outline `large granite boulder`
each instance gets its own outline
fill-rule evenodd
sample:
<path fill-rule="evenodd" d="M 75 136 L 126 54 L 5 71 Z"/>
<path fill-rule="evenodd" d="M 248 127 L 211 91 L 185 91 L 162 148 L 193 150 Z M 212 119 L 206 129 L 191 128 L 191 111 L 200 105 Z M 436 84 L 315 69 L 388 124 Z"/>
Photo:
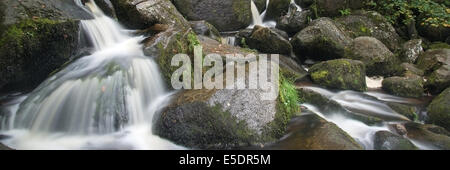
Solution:
<path fill-rule="evenodd" d="M 77 56 L 82 43 L 79 37 L 80 33 L 80 20 L 88 19 L 92 19 L 93 17 L 72 0 L 23 0 L 19 1 L 15 0 L 4 0 L 0 2 L 0 89 L 4 88 L 13 89 L 25 89 L 32 88 L 42 82 L 51 73 L 57 69 L 65 63 L 70 61 L 72 57 Z"/>
<path fill-rule="evenodd" d="M 428 121 L 426 122 L 438 125 L 443 127 L 450 131 L 450 88 L 448 88 L 444 91 L 434 99 L 433 100 L 430 104 L 427 109 L 428 111 Z"/>
<path fill-rule="evenodd" d="M 332 19 L 328 18 L 319 18 L 311 23 L 305 28 L 298 33 L 291 39 L 291 43 L 293 47 L 295 54 L 302 60 L 309 58 L 316 60 L 325 60 L 341 58 L 345 56 L 345 49 L 351 44 L 352 40 L 347 34 L 340 29 Z"/>
<path fill-rule="evenodd" d="M 346 90 L 350 90 L 363 91 L 367 90 L 366 83 L 366 69 L 363 62 L 355 60 L 343 59 L 338 59 L 336 60 L 331 60 L 319 63 L 312 66 L 309 70 L 312 79 L 314 83 L 327 87 Z"/>
<path fill-rule="evenodd" d="M 181 13 L 189 20 L 205 20 L 213 25 L 220 31 L 233 31 L 245 28 L 252 23 L 252 15 L 250 5 L 251 1 L 249 0 L 189 0 L 173 0 L 174 4 Z"/>
<path fill-rule="evenodd" d="M 375 38 L 371 37 L 366 37 L 365 36 L 354 39 L 352 45 L 348 48 L 347 52 L 346 57 L 355 60 L 359 60 L 363 62 L 366 66 L 366 71 L 368 76 L 390 76 L 398 74 L 400 72 L 399 61 L 393 53 L 380 41 Z"/>

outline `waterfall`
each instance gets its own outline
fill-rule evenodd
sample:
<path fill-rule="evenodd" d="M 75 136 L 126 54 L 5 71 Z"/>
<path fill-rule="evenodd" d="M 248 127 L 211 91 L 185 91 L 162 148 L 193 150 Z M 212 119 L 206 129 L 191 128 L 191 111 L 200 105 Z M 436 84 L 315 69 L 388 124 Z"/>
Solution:
<path fill-rule="evenodd" d="M 296 11 L 301 12 L 302 10 L 302 8 L 298 5 L 296 4 L 295 0 L 291 0 L 290 5 L 292 5 L 296 7 Z M 289 13 L 292 12 L 291 10 L 290 12 L 291 8 L 289 8 Z"/>
<path fill-rule="evenodd" d="M 263 24 L 262 17 L 261 19 L 260 13 L 258 9 L 253 0 L 251 0 L 251 9 L 253 20 L 253 25 L 252 23 L 253 27 L 255 25 L 261 25 Z"/>
<path fill-rule="evenodd" d="M 7 135 L 12 137 L 2 142 L 14 148 L 23 149 L 166 149 L 177 149 L 182 148 L 152 134 L 152 123 L 154 114 L 166 103 L 170 94 L 166 90 L 157 65 L 153 59 L 144 55 L 140 43 L 145 37 L 132 36 L 115 21 L 105 15 L 92 0 L 81 6 L 86 9 L 94 16 L 94 20 L 86 20 L 81 22 L 81 26 L 94 48 L 93 54 L 81 58 L 73 62 L 46 80 L 26 97 L 9 123 L 9 128 L 1 129 Z M 81 0 L 76 0 L 78 4 L 82 5 Z"/>
<path fill-rule="evenodd" d="M 264 21 L 267 11 L 268 11 L 269 3 L 270 5 L 270 0 L 266 0 L 266 9 L 261 13 L 261 17 Z"/>

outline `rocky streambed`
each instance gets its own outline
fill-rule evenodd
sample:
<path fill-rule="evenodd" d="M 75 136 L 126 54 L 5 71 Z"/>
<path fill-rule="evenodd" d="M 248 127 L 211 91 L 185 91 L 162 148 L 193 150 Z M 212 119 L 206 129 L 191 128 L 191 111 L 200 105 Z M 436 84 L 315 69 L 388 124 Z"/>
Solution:
<path fill-rule="evenodd" d="M 0 2 L 1 15 L 0 80 L 0 134 L 1 149 L 126 149 L 276 149 L 389 150 L 450 149 L 450 51 L 449 38 L 450 28 L 445 26 L 431 27 L 419 24 L 404 28 L 396 27 L 382 11 L 369 7 L 366 1 L 322 0 L 222 0 L 142 0 L 138 1 L 124 0 L 65 0 L 11 1 Z M 179 68 L 171 66 L 171 59 L 175 54 L 184 53 L 193 58 L 194 46 L 202 45 L 203 54 L 216 53 L 223 57 L 227 54 L 280 54 L 280 82 L 271 84 L 279 87 L 279 97 L 265 102 L 260 96 L 264 91 L 253 89 L 171 90 L 171 75 Z M 107 63 L 81 75 L 76 74 L 84 61 L 91 61 L 89 56 L 102 57 L 98 61 Z M 77 109 L 93 112 L 78 120 L 96 122 L 82 127 L 68 120 L 69 116 L 76 119 Z M 100 39 L 101 44 L 118 44 L 114 53 L 96 48 Z M 109 25 L 93 24 L 87 30 L 86 22 L 106 17 Z M 79 104 L 83 100 L 92 102 L 95 109 L 87 109 L 88 104 Z M 136 62 L 119 56 L 146 58 Z M 25 126 L 17 126 L 23 116 L 29 123 Z M 95 76 L 111 84 L 94 83 Z M 71 122 L 70 129 L 57 121 Z M 74 88 L 83 83 L 92 82 L 84 88 Z M 124 36 L 140 42 L 122 41 Z M 96 94 L 111 94 L 110 98 L 100 95 L 94 100 Z M 91 90 L 91 93 L 75 92 L 82 89 Z M 37 107 L 42 113 L 30 112 Z M 125 74 L 130 67 L 134 73 Z M 91 98 L 83 97 L 78 94 L 87 94 Z M 134 97 L 121 99 L 120 95 Z M 52 91 L 50 86 L 61 89 Z M 445 3 L 441 7 L 449 10 Z M 51 105 L 52 101 L 56 102 L 60 105 Z M 123 79 L 118 75 L 128 75 Z"/>

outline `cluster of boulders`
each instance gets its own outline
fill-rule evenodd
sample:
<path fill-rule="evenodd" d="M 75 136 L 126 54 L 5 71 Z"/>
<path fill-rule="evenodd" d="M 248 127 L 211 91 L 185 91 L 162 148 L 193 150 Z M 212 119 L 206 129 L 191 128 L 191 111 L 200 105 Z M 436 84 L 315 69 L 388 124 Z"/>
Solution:
<path fill-rule="evenodd" d="M 141 30 L 135 32 L 149 37 L 143 41 L 145 54 L 156 58 L 163 76 L 169 85 L 173 71 L 179 68 L 171 66 L 171 57 L 178 53 L 186 53 L 192 56 L 194 45 L 215 46 L 207 50 L 215 53 L 228 50 L 238 53 L 258 53 L 283 54 L 280 58 L 282 74 L 293 75 L 295 80 L 309 79 L 314 83 L 328 88 L 361 91 L 367 91 L 366 76 L 378 76 L 385 77 L 382 84 L 383 90 L 397 96 L 418 98 L 431 94 L 437 96 L 428 107 L 428 122 L 444 128 L 409 123 L 402 125 L 408 132 L 408 139 L 423 138 L 441 141 L 437 148 L 448 148 L 448 134 L 446 130 L 450 130 L 450 52 L 449 45 L 445 43 L 433 43 L 429 41 L 445 41 L 450 36 L 446 33 L 450 28 L 419 28 L 420 38 L 408 40 L 399 35 L 394 27 L 379 12 L 363 10 L 366 0 L 294 0 L 303 10 L 297 10 L 290 0 L 253 0 L 259 11 L 266 11 L 265 19 L 277 22 L 276 28 L 257 26 L 251 29 L 245 29 L 252 23 L 251 0 L 94 0 L 99 7 L 109 16 L 116 19 L 127 28 Z M 272 142 L 283 135 L 293 111 L 286 112 L 283 96 L 269 101 L 262 101 L 260 95 L 265 92 L 258 90 L 205 90 L 182 90 L 156 120 L 155 133 L 178 144 L 201 149 L 224 149 L 251 146 Z M 51 73 L 77 57 L 86 54 L 87 49 L 79 25 L 80 20 L 93 18 L 75 3 L 85 1 L 62 0 L 58 1 L 40 0 L 2 0 L 0 4 L 0 90 L 21 89 L 32 88 L 44 80 Z M 298 146 L 292 146 L 288 143 L 281 145 L 286 148 L 303 149 L 361 149 L 362 147 L 335 125 L 313 114 L 300 117 L 301 121 L 310 123 L 297 125 L 306 133 L 296 133 L 280 142 L 292 140 L 297 141 Z M 395 134 L 381 131 L 375 135 L 375 149 L 416 149 L 401 133 Z M 220 32 L 237 31 L 235 44 L 241 47 L 224 47 L 219 43 L 221 39 Z M 389 106 L 411 120 L 416 118 L 415 110 L 403 105 L 392 104 Z M 330 109 L 347 110 L 319 95 L 306 91 L 300 91 L 301 97 L 319 99 L 332 105 Z M 367 123 L 377 123 L 378 119 L 370 117 L 352 117 Z M 298 63 L 309 63 L 313 61 L 306 73 Z M 342 15 L 343 9 L 352 9 L 350 14 Z"/>
<path fill-rule="evenodd" d="M 310 67 L 309 72 L 312 82 L 329 88 L 362 91 L 367 89 L 365 80 L 366 76 L 384 77 L 382 88 L 385 92 L 402 97 L 419 98 L 432 95 L 439 95 L 428 107 L 429 117 L 427 122 L 447 127 L 450 123 L 447 119 L 450 115 L 449 109 L 437 109 L 446 107 L 449 100 L 438 97 L 446 95 L 444 90 L 450 87 L 450 74 L 449 70 L 450 54 L 449 45 L 444 41 L 450 36 L 445 34 L 450 28 L 440 28 L 439 32 L 442 37 L 438 38 L 427 33 L 419 32 L 420 37 L 409 39 L 399 35 L 398 31 L 386 20 L 384 16 L 375 11 L 364 10 L 364 1 L 299 0 L 295 2 L 303 8 L 301 11 L 289 10 L 277 20 L 277 32 L 272 28 L 265 28 L 275 33 L 286 32 L 290 38 L 283 39 L 291 42 L 284 47 L 292 48 L 297 60 L 303 63 L 309 60 L 320 62 Z M 273 48 L 268 51 L 263 42 L 259 42 L 254 46 L 252 37 L 277 37 L 282 40 L 284 36 L 272 36 L 258 35 L 259 27 L 255 27 L 253 31 L 243 30 L 237 34 L 237 45 L 250 48 L 256 49 L 262 52 L 273 52 Z M 266 43 L 279 50 L 278 53 L 284 53 L 285 49 L 278 47 L 281 41 L 267 41 Z M 352 10 L 350 14 L 342 15 L 339 11 L 348 8 Z M 418 25 L 420 31 L 427 28 Z M 445 42 L 430 42 L 432 41 L 443 41 Z M 428 29 L 431 33 L 432 29 Z"/>

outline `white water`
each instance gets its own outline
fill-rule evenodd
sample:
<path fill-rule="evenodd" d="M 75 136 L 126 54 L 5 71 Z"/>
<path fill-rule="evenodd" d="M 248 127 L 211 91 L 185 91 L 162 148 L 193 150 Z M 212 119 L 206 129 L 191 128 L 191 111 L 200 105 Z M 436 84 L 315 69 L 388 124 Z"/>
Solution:
<path fill-rule="evenodd" d="M 407 119 L 407 118 L 397 113 L 384 103 L 385 101 L 413 104 L 412 101 L 407 98 L 403 98 L 377 92 L 370 92 L 362 93 L 351 91 L 345 91 L 333 92 L 329 90 L 317 87 L 311 87 L 305 86 L 301 88 L 309 89 L 321 94 L 326 97 L 337 102 L 346 108 L 359 113 L 382 118 L 393 118 L 398 119 L 393 121 L 383 121 L 383 123 L 378 125 L 368 125 L 358 120 L 352 119 L 336 112 L 324 113 L 317 107 L 322 107 L 306 103 L 301 105 L 327 120 L 335 124 L 364 146 L 364 148 L 370 150 L 374 149 L 374 136 L 377 131 L 389 131 L 393 133 L 388 127 L 388 122 L 397 123 Z M 425 150 L 435 150 L 436 148 L 425 143 L 409 139 L 410 141 L 420 149 Z M 374 99 L 363 95 L 373 96 L 379 96 Z"/>
<path fill-rule="evenodd" d="M 253 0 L 251 0 L 251 9 L 253 20 L 253 22 L 251 26 L 252 27 L 256 25 L 263 25 L 263 21 L 260 15 L 260 13 L 258 9 Z"/>
<path fill-rule="evenodd" d="M 95 19 L 82 22 L 82 27 L 88 36 L 95 49 L 92 55 L 83 57 L 72 63 L 45 81 L 29 95 L 21 104 L 16 113 L 9 117 L 8 127 L 1 128 L 2 133 L 11 137 L 1 142 L 13 148 L 20 149 L 184 149 L 152 134 L 152 123 L 154 114 L 167 103 L 171 94 L 166 91 L 156 63 L 150 58 L 143 54 L 142 47 L 139 43 L 144 37 L 132 37 L 115 21 L 105 16 L 101 10 L 92 1 L 85 4 L 87 8 L 91 12 Z"/>
<path fill-rule="evenodd" d="M 326 114 L 321 113 L 317 107 L 309 104 L 304 104 L 305 108 L 306 107 L 310 110 L 328 121 L 333 123 L 346 132 L 353 138 L 361 144 L 362 144 L 365 149 L 369 150 L 373 150 L 374 148 L 374 134 L 378 131 L 389 131 L 389 130 L 386 125 L 378 126 L 369 126 L 357 120 L 350 119 L 336 113 L 333 113 L 325 115 Z"/>
<path fill-rule="evenodd" d="M 317 87 L 302 87 L 304 88 L 312 90 L 323 95 L 332 100 L 336 101 L 347 109 L 357 113 L 370 116 L 377 117 L 384 119 L 389 119 L 401 121 L 403 120 L 407 121 L 409 119 L 404 116 L 397 113 L 393 110 L 386 104 L 384 102 L 375 100 L 368 98 L 370 96 L 364 96 L 364 94 L 358 92 L 346 90 L 345 91 L 333 92 L 326 89 L 321 88 Z"/>
<path fill-rule="evenodd" d="M 266 9 L 261 13 L 260 13 L 255 4 L 253 0 L 251 2 L 251 9 L 253 21 L 251 25 L 247 28 L 253 29 L 255 25 L 258 25 L 266 27 L 275 27 L 276 25 L 276 21 L 265 21 L 264 23 L 264 18 L 265 18 L 270 1 L 271 0 L 267 0 L 266 3 Z"/>

